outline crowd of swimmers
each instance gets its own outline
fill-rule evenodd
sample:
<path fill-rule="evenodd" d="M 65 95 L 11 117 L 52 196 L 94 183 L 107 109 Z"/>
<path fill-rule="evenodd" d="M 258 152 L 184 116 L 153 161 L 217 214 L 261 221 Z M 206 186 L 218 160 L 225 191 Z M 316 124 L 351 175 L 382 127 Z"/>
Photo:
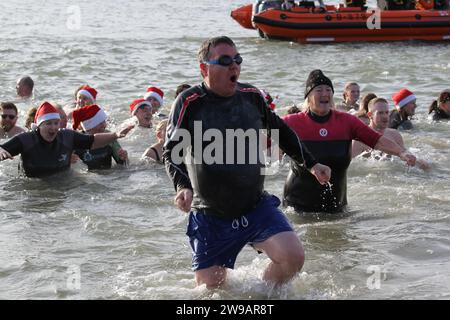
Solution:
<path fill-rule="evenodd" d="M 415 113 L 417 99 L 413 92 L 404 88 L 391 95 L 395 109 L 391 110 L 389 100 L 370 92 L 360 99 L 360 86 L 353 81 L 345 85 L 342 103 L 335 105 L 333 82 L 320 70 L 311 71 L 306 80 L 302 106 L 290 106 L 287 114 L 280 118 L 276 112 L 276 102 L 267 91 L 258 89 L 249 84 L 238 82 L 243 59 L 233 41 L 225 36 L 208 39 L 202 43 L 197 56 L 202 82 L 194 86 L 179 85 L 168 119 L 162 112 L 164 92 L 152 85 L 139 97 L 130 102 L 129 111 L 134 123 L 114 132 L 107 131 L 107 114 L 96 102 L 97 90 L 85 83 L 76 90 L 73 103 L 64 110 L 54 103 L 44 101 L 35 109 L 28 110 L 27 129 L 17 127 L 18 110 L 13 102 L 1 102 L 1 136 L 10 139 L 0 145 L 0 161 L 20 154 L 22 169 L 28 177 L 39 177 L 67 170 L 73 162 L 81 160 L 91 169 L 111 169 L 112 158 L 120 165 L 128 164 L 128 154 L 116 140 L 126 136 L 135 125 L 145 128 L 156 127 L 156 142 L 144 151 L 144 156 L 163 163 L 176 191 L 174 202 L 179 209 L 189 213 L 187 232 L 193 253 L 192 266 L 196 273 L 197 283 L 212 288 L 219 286 L 226 280 L 226 268 L 233 268 L 238 254 L 247 243 L 268 255 L 271 261 L 264 272 L 263 279 L 278 284 L 288 281 L 302 268 L 304 260 L 303 246 L 287 218 L 278 207 L 282 201 L 264 190 L 264 175 L 260 173 L 265 162 L 224 163 L 191 161 L 194 155 L 212 151 L 211 145 L 223 147 L 225 141 L 217 139 L 190 144 L 186 155 L 180 158 L 177 152 L 181 143 L 178 134 L 183 131 L 195 136 L 197 120 L 204 124 L 203 131 L 213 129 L 223 136 L 230 130 L 238 131 L 267 129 L 266 141 L 271 137 L 271 130 L 279 130 L 278 146 L 292 161 L 283 192 L 283 204 L 292 207 L 299 212 L 343 212 L 347 204 L 347 170 L 353 157 L 360 155 L 369 156 L 375 152 L 397 156 L 409 166 L 418 166 L 424 170 L 430 169 L 430 164 L 407 151 L 399 131 L 413 128 L 412 117 Z M 430 104 L 429 112 L 434 122 L 450 118 L 450 91 L 445 90 Z M 27 98 L 33 95 L 33 82 L 28 76 L 17 81 L 17 95 Z M 239 150 L 222 148 L 226 157 L 255 152 L 259 158 L 260 154 L 246 139 Z"/>
<path fill-rule="evenodd" d="M 391 96 L 395 108 L 389 111 L 389 101 L 370 92 L 360 97 L 361 92 L 359 84 L 355 82 L 347 82 L 343 88 L 342 101 L 334 106 L 338 110 L 347 112 L 355 116 L 375 130 L 392 138 L 403 146 L 403 139 L 396 129 L 408 130 L 413 127 L 412 118 L 417 107 L 415 94 L 407 89 L 402 89 Z M 96 104 L 97 90 L 84 83 L 74 91 L 74 102 L 64 107 L 54 102 L 50 103 L 56 110 L 59 115 L 59 128 L 66 129 L 69 123 L 72 129 L 89 134 L 103 133 L 107 132 L 107 116 L 103 109 Z M 159 163 L 163 161 L 162 155 L 168 121 L 166 115 L 161 112 L 164 101 L 164 92 L 156 86 L 149 86 L 142 96 L 133 100 L 130 105 L 130 115 L 138 126 L 145 128 L 155 128 L 156 142 L 145 150 L 141 158 Z M 71 164 L 81 160 L 91 169 L 106 169 L 111 168 L 111 160 L 114 159 L 117 164 L 128 164 L 128 153 L 115 141 L 102 148 L 93 150 L 81 149 L 75 149 L 71 157 Z M 23 128 L 17 125 L 19 114 L 17 107 L 13 102 L 0 102 L 0 139 L 11 138 L 22 133 L 35 130 L 38 108 L 32 106 L 28 111 Z M 431 120 L 436 121 L 450 118 L 450 90 L 443 90 L 436 99 L 432 101 L 428 109 Z M 18 79 L 16 83 L 16 96 L 24 101 L 33 96 L 34 82 L 30 76 L 25 76 Z M 370 154 L 369 148 L 360 142 L 354 140 L 352 155 L 354 157 L 362 153 L 366 156 Z M 275 109 L 278 98 L 273 99 L 269 92 L 263 89 L 260 92 L 271 109 Z M 294 105 L 287 108 L 287 114 L 302 112 L 304 108 Z M 180 84 L 176 90 L 175 97 L 183 91 L 191 87 L 187 84 Z M 424 169 L 430 168 L 425 161 L 419 160 L 420 167 Z M 381 112 L 378 107 L 380 103 L 384 105 Z"/>
<path fill-rule="evenodd" d="M 108 118 L 107 113 L 96 103 L 98 90 L 84 83 L 75 90 L 73 102 L 63 107 L 59 103 L 43 101 L 38 107 L 32 106 L 27 111 L 24 127 L 17 125 L 19 117 L 19 110 L 14 102 L 0 102 L 0 139 L 3 140 L 0 146 L 5 147 L 9 154 L 18 152 L 18 146 L 24 147 L 22 151 L 34 150 L 36 154 L 45 149 L 45 144 L 42 144 L 42 148 L 35 148 L 46 139 L 39 139 L 47 129 L 37 129 L 51 120 L 58 121 L 58 128 L 67 131 L 75 131 L 91 135 L 110 132 L 107 128 Z M 168 117 L 161 111 L 164 101 L 164 92 L 157 87 L 151 86 L 143 93 L 142 97 L 134 99 L 129 106 L 131 121 L 127 122 L 146 129 L 155 130 L 156 142 L 144 151 L 140 159 L 162 163 L 162 154 Z M 100 148 L 74 148 L 70 155 L 70 161 L 63 167 L 67 169 L 71 164 L 81 161 L 86 164 L 89 170 L 98 169 L 108 169 L 112 167 L 112 158 L 119 166 L 128 164 L 128 154 L 117 141 L 113 141 Z M 54 161 L 48 162 L 48 157 L 34 157 L 33 163 L 29 161 L 23 161 L 28 156 L 20 151 L 22 156 L 22 168 L 27 176 L 41 176 L 59 171 L 63 168 Z M 16 81 L 16 92 L 18 101 L 25 103 L 31 103 L 34 98 L 34 82 L 30 76 L 25 76 Z M 28 139 L 24 140 L 18 137 L 21 133 L 32 133 L 37 140 L 33 142 Z M 176 95 L 191 86 L 187 84 L 182 84 L 177 88 Z M 55 166 L 54 171 L 48 169 L 51 162 Z M 67 142 L 65 137 L 63 145 L 72 145 L 72 142 Z M 6 138 L 12 140 L 5 142 Z M 47 142 L 53 142 L 52 138 Z M 6 157 L 4 151 L 2 157 Z"/>

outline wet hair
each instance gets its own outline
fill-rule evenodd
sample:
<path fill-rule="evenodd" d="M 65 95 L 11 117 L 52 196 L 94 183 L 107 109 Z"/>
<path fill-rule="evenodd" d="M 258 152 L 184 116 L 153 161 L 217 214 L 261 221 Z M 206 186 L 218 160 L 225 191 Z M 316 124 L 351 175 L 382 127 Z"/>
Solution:
<path fill-rule="evenodd" d="M 161 120 L 156 126 L 155 130 L 156 132 L 160 132 L 162 130 L 167 127 L 168 123 L 168 119 L 163 119 L 165 120 Z"/>
<path fill-rule="evenodd" d="M 25 76 L 19 79 L 19 83 L 26 85 L 28 87 L 32 90 L 33 90 L 34 86 L 34 82 L 30 76 Z"/>
<path fill-rule="evenodd" d="M 293 105 L 289 107 L 286 113 L 287 114 L 295 114 L 301 112 L 301 109 L 295 105 Z"/>
<path fill-rule="evenodd" d="M 388 104 L 390 103 L 384 98 L 379 97 L 371 99 L 369 103 L 368 104 L 368 109 L 371 110 L 374 106 L 376 103 L 381 102 Z"/>
<path fill-rule="evenodd" d="M 203 42 L 198 52 L 198 62 L 200 63 L 204 63 L 204 62 L 209 60 L 210 56 L 210 48 L 214 48 L 220 44 L 227 44 L 233 47 L 237 47 L 234 43 L 229 37 L 225 36 L 221 36 L 217 37 L 211 38 Z"/>
<path fill-rule="evenodd" d="M 31 126 L 34 121 L 35 115 L 37 111 L 37 108 L 35 107 L 33 107 L 29 109 L 27 113 L 27 119 L 26 117 L 25 127 L 31 130 Z"/>
<path fill-rule="evenodd" d="M 360 105 L 358 111 L 356 115 L 358 117 L 366 117 L 368 111 L 368 107 L 369 103 L 372 99 L 377 98 L 377 97 L 375 93 L 366 93 L 361 99 Z"/>
<path fill-rule="evenodd" d="M 0 105 L 0 110 L 2 110 L 2 111 L 6 109 L 12 110 L 16 111 L 15 112 L 17 116 L 18 112 L 17 108 L 14 103 L 10 102 L 1 102 Z"/>
<path fill-rule="evenodd" d="M 441 92 L 438 98 L 438 100 L 434 100 L 429 107 L 429 112 L 427 113 L 431 114 L 433 112 L 434 112 L 438 111 L 439 107 L 439 104 L 444 103 L 448 101 L 450 101 L 450 90 L 445 90 Z"/>
<path fill-rule="evenodd" d="M 175 94 L 175 98 L 182 92 L 190 88 L 191 86 L 191 85 L 183 83 L 178 86 L 177 87 Z"/>
<path fill-rule="evenodd" d="M 346 101 L 346 91 L 348 91 L 352 85 L 355 85 L 359 87 L 359 84 L 355 82 L 347 82 L 344 87 L 343 96 L 344 101 Z"/>

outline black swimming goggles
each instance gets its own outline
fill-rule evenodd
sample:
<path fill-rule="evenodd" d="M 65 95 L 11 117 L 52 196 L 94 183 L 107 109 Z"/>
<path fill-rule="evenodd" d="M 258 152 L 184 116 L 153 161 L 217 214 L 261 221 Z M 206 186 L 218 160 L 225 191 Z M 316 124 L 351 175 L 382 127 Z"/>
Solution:
<path fill-rule="evenodd" d="M 213 60 L 205 61 L 206 64 L 218 65 L 225 66 L 229 66 L 234 62 L 238 65 L 239 65 L 243 62 L 243 58 L 238 54 L 233 57 L 232 57 L 228 55 L 223 55 L 218 58 L 219 59 Z"/>

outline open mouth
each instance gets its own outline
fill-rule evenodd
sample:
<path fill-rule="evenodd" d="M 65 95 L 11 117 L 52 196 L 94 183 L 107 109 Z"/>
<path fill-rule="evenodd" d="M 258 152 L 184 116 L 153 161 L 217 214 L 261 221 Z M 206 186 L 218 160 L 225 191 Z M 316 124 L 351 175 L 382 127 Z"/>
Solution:
<path fill-rule="evenodd" d="M 230 77 L 230 81 L 234 83 L 238 82 L 237 81 L 237 78 L 239 78 L 235 75 L 234 75 Z"/>

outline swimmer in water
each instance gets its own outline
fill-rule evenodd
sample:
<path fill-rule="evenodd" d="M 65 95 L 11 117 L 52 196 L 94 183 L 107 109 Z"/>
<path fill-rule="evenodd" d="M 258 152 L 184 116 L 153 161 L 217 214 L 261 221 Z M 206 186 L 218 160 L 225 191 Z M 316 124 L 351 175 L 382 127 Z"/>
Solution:
<path fill-rule="evenodd" d="M 109 133 L 99 133 L 92 135 L 83 134 L 69 129 L 60 129 L 60 116 L 56 108 L 48 102 L 44 102 L 38 107 L 35 117 L 33 130 L 14 137 L 0 146 L 0 161 L 7 159 L 11 159 L 16 155 L 21 154 L 22 167 L 27 177 L 41 177 L 70 169 L 72 151 L 75 149 L 94 149 L 102 147 L 116 140 L 125 136 L 134 126 L 129 126 L 117 132 Z"/>
<path fill-rule="evenodd" d="M 370 120 L 369 127 L 373 129 L 381 134 L 386 137 L 396 142 L 400 146 L 404 148 L 404 142 L 402 137 L 398 130 L 388 128 L 389 118 L 389 108 L 388 101 L 383 98 L 374 98 L 369 102 L 368 109 L 369 110 L 367 114 Z M 353 141 L 352 146 L 352 156 L 353 158 L 363 153 L 368 156 L 372 151 L 372 149 L 363 143 L 359 141 Z M 416 165 L 423 170 L 429 170 L 430 166 L 427 162 L 421 159 L 416 159 Z"/>
<path fill-rule="evenodd" d="M 171 110 L 163 156 L 168 174 L 173 181 L 176 192 L 175 203 L 183 212 L 189 212 L 187 233 L 193 253 L 192 265 L 198 285 L 205 284 L 207 288 L 218 288 L 225 282 L 228 268 L 233 268 L 238 254 L 246 244 L 251 244 L 255 249 L 265 252 L 271 260 L 263 275 L 263 279 L 273 284 L 282 284 L 292 279 L 303 266 L 304 252 L 300 241 L 286 217 L 278 207 L 280 202 L 277 197 L 264 191 L 264 176 L 261 172 L 265 163 L 257 147 L 252 149 L 251 139 L 244 139 L 244 143 L 227 148 L 225 140 L 216 139 L 224 151 L 224 158 L 229 154 L 251 155 L 241 163 L 237 161 L 210 161 L 206 159 L 193 159 L 194 155 L 207 153 L 212 144 L 202 139 L 212 129 L 223 137 L 227 135 L 226 131 L 254 130 L 256 134 L 259 129 L 269 128 L 280 132 L 279 144 L 290 157 L 322 183 L 328 182 L 330 174 L 329 168 L 318 163 L 309 153 L 297 137 L 269 107 L 258 89 L 252 86 L 238 82 L 242 60 L 234 43 L 230 38 L 223 36 L 207 40 L 201 45 L 198 55 L 198 60 L 203 82 L 184 91 L 177 97 Z M 179 152 L 185 144 L 183 139 L 179 139 L 178 132 L 191 136 L 185 148 L 187 156 L 180 158 Z M 202 129 L 194 131 L 194 125 L 202 123 Z M 252 151 L 257 161 L 250 161 Z"/>
<path fill-rule="evenodd" d="M 319 70 L 313 70 L 308 77 L 305 90 L 305 110 L 299 113 L 287 115 L 283 118 L 319 162 L 329 166 L 332 171 L 330 182 L 333 186 L 331 194 L 327 198 L 322 197 L 325 186 L 318 183 L 312 174 L 293 162 L 285 183 L 284 192 L 284 204 L 292 207 L 299 212 L 342 212 L 347 204 L 347 170 L 351 161 L 351 150 L 352 140 L 359 140 L 373 148 L 381 150 L 387 153 L 397 155 L 409 165 L 413 166 L 416 160 L 415 156 L 407 152 L 405 148 L 370 128 L 357 118 L 351 114 L 334 109 L 333 95 L 334 91 L 332 81 Z"/>

